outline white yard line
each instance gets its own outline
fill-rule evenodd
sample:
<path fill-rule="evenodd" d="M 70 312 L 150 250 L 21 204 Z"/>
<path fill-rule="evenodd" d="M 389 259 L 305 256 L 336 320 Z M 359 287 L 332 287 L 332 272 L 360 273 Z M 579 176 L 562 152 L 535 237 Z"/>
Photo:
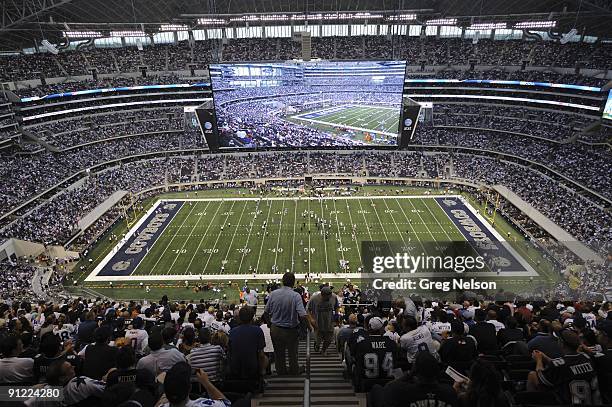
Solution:
<path fill-rule="evenodd" d="M 403 234 L 395 220 L 393 214 L 392 209 L 388 206 L 387 201 L 387 200 L 382 201 L 385 203 L 386 208 L 390 211 L 389 213 L 397 230 L 404 245 L 406 245 L 406 241 Z"/>
<path fill-rule="evenodd" d="M 323 242 L 325 254 L 326 266 L 326 272 L 330 271 L 328 258 L 327 243 L 327 239 L 325 239 L 326 229 L 325 231 L 325 226 L 322 225 L 322 229 L 323 235 L 322 233 L 323 238 Z M 321 219 L 325 219 L 323 206 L 322 201 L 323 200 L 320 200 L 321 214 Z"/>
<path fill-rule="evenodd" d="M 350 209 L 348 205 L 348 200 L 347 202 L 347 210 L 349 217 L 350 223 L 349 227 L 351 232 L 351 238 L 352 240 L 353 231 L 352 233 L 353 223 L 354 225 Z M 360 245 L 357 238 L 356 233 L 355 235 L 355 239 L 354 241 L 356 246 L 360 261 L 361 261 L 362 257 L 361 256 Z M 335 200 L 334 202 L 334 206 L 336 207 L 335 204 Z"/>
<path fill-rule="evenodd" d="M 240 226 L 240 223 L 247 206 L 246 202 L 242 210 L 237 224 L 234 228 L 234 232 L 232 236 L 232 238 L 228 247 L 228 249 L 224 258 L 224 262 L 225 260 L 227 263 L 228 256 L 231 250 L 233 243 L 234 240 Z"/>
<path fill-rule="evenodd" d="M 198 226 L 202 218 L 206 213 L 207 208 L 210 206 L 210 202 L 208 202 L 205 208 L 201 211 L 197 221 L 191 229 L 191 230 L 188 236 L 184 241 L 183 244 L 176 255 L 175 258 L 168 269 L 167 273 L 165 274 L 170 274 L 170 270 L 173 268 L 181 253 L 180 253 L 185 247 L 189 241 L 189 240 L 193 234 L 194 231 Z M 197 205 L 199 203 L 196 203 L 196 207 Z M 185 272 L 187 271 L 186 269 Z"/>
<path fill-rule="evenodd" d="M 432 239 L 431 241 L 435 243 L 437 242 L 436 238 L 427 225 L 422 216 L 421 216 L 419 211 L 412 202 L 412 201 L 409 200 L 408 203 L 409 202 L 411 206 L 415 211 L 415 212 L 418 216 L 430 235 Z"/>
<path fill-rule="evenodd" d="M 255 270 L 256 273 L 259 273 L 259 266 L 261 258 L 262 251 L 267 231 L 269 218 L 272 207 L 272 202 L 270 199 L 266 199 L 265 202 L 268 202 L 269 206 L 268 212 L 266 220 L 266 226 L 263 230 L 260 248 L 256 265 Z"/>
<path fill-rule="evenodd" d="M 188 271 L 191 266 L 193 262 L 193 261 L 198 254 L 199 249 L 204 240 L 207 235 L 210 228 L 213 223 L 212 220 L 214 220 L 218 212 L 223 205 L 223 203 L 222 203 L 218 205 L 216 210 L 213 216 L 210 218 L 211 220 L 208 225 L 203 235 L 202 235 L 198 245 L 193 255 L 190 260 L 186 269 Z"/>
<path fill-rule="evenodd" d="M 249 231 L 244 245 L 241 258 L 237 272 L 240 273 L 244 259 L 246 255 L 246 251 L 248 247 L 248 243 L 249 243 L 252 230 L 255 224 L 255 216 L 257 216 L 257 212 L 259 211 L 259 202 L 257 202 L 256 205 L 254 213 L 255 213 L 254 217 L 251 220 Z"/>
<path fill-rule="evenodd" d="M 279 227 L 278 235 L 277 240 L 275 251 L 274 266 L 276 270 L 278 270 L 277 263 L 279 246 L 282 229 L 282 223 L 284 216 L 285 201 L 283 201 L 283 204 L 280 212 Z"/>
<path fill-rule="evenodd" d="M 389 245 L 389 239 L 385 230 L 385 228 L 379 215 L 377 210 L 376 206 L 372 200 L 371 199 L 372 206 L 373 208 L 380 225 L 386 240 Z"/>
<path fill-rule="evenodd" d="M 210 261 L 214 254 L 214 250 L 216 247 L 221 235 L 221 233 L 217 233 L 217 237 L 213 246 L 210 254 L 207 261 L 200 274 L 204 274 L 207 268 Z M 232 214 L 232 210 L 236 202 L 237 201 L 232 201 L 232 205 L 230 208 L 227 212 L 228 214 L 225 219 L 222 225 L 226 225 L 225 224 L 231 215 Z"/>
<path fill-rule="evenodd" d="M 311 226 L 310 205 L 310 198 L 307 202 L 307 207 L 308 209 L 307 213 L 308 225 L 308 273 L 311 277 L 312 276 L 311 271 Z"/>
<path fill-rule="evenodd" d="M 400 201 L 396 199 L 398 205 L 405 218 L 413 233 L 417 242 L 418 242 L 424 252 L 425 252 L 425 248 L 412 224 L 410 219 L 406 214 L 403 207 L 401 206 Z"/>
<path fill-rule="evenodd" d="M 190 210 L 188 214 L 184 219 L 179 227 L 174 233 L 170 241 L 149 271 L 148 275 L 152 275 L 154 270 L 164 256 L 170 246 L 185 223 L 189 218 L 191 214 L 197 205 L 192 205 Z M 133 275 L 139 267 L 143 262 L 144 257 L 134 270 Z M 160 239 L 161 235 L 156 239 L 156 241 Z M 180 213 L 176 213 L 175 216 L 176 217 Z M 179 211 L 183 209 L 184 205 Z"/>
<path fill-rule="evenodd" d="M 298 223 L 297 216 L 297 209 L 298 203 L 297 205 L 298 200 L 294 200 L 294 215 L 293 230 L 292 243 L 291 264 L 291 272 L 294 272 L 295 258 L 295 245 L 296 227 L 297 221 Z"/>
<path fill-rule="evenodd" d="M 365 210 L 364 210 L 360 200 L 358 202 L 361 209 L 362 215 L 364 219 L 364 223 L 370 237 L 370 241 L 374 241 L 374 240 L 370 231 L 369 224 L 368 226 L 367 220 L 365 216 Z M 348 206 L 348 201 L 347 204 Z"/>

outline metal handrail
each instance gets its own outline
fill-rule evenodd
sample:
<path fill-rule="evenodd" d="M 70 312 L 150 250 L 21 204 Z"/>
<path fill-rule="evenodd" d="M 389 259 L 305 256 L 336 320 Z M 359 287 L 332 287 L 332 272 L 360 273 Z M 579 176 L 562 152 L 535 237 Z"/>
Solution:
<path fill-rule="evenodd" d="M 305 374 L 306 376 L 304 380 L 304 388 L 303 403 L 303 407 L 310 407 L 310 386 L 311 364 L 311 330 L 309 329 L 307 330 L 306 347 L 306 359 Z"/>

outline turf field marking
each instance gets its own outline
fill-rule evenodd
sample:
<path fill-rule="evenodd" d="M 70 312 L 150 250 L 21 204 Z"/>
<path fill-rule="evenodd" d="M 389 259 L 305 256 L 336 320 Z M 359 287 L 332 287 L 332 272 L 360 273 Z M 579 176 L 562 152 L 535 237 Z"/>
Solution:
<path fill-rule="evenodd" d="M 200 274 L 205 274 L 207 268 L 210 261 L 214 254 L 214 249 L 217 248 L 217 244 L 220 238 L 221 234 L 222 233 L 217 233 L 217 236 L 214 244 L 212 248 L 211 252 L 205 265 Z M 232 210 L 236 202 L 236 200 L 232 200 L 232 205 L 228 211 L 227 210 L 227 215 L 222 225 L 223 227 L 227 222 L 232 213 Z"/>
<path fill-rule="evenodd" d="M 326 232 L 324 224 L 322 222 L 322 226 L 321 224 L 323 235 L 322 233 L 323 238 L 323 242 L 325 254 L 326 266 L 326 272 L 330 272 L 328 257 L 327 245 Z M 321 219 L 324 220 L 325 218 L 324 214 L 324 210 L 322 202 L 324 201 L 320 200 L 319 199 L 321 210 Z"/>
<path fill-rule="evenodd" d="M 311 222 L 310 203 L 310 199 L 308 199 L 307 201 L 307 205 L 308 211 L 307 209 L 308 225 L 308 275 L 311 276 L 311 246 Z"/>
<path fill-rule="evenodd" d="M 395 221 L 392 210 L 389 206 L 387 202 L 387 200 L 384 200 L 385 205 L 390 212 L 389 213 L 398 232 L 402 241 L 404 244 L 405 247 L 406 245 L 406 241 L 403 234 L 399 228 L 398 224 Z"/>
<path fill-rule="evenodd" d="M 203 216 L 210 205 L 210 202 L 208 202 L 203 210 L 199 212 L 200 214 L 196 223 L 193 225 L 191 230 L 187 238 L 185 239 L 184 240 L 182 245 L 171 264 L 168 268 L 166 274 L 170 274 L 170 270 L 173 268 L 181 253 L 181 252 L 185 247 L 189 241 L 189 240 L 193 234 L 193 232 L 198 226 Z M 194 206 L 198 206 L 197 202 Z M 187 270 L 184 271 L 187 272 Z"/>
<path fill-rule="evenodd" d="M 350 225 L 349 225 L 351 232 L 351 240 L 354 240 L 352 239 L 353 233 L 353 225 L 354 225 L 352 216 L 351 211 L 348 204 L 349 201 L 346 201 L 347 206 L 347 210 L 349 217 Z M 354 241 L 356 246 L 359 257 L 359 258 L 361 264 L 361 256 L 360 245 L 358 241 L 356 233 L 355 232 L 355 237 Z M 334 207 L 335 205 L 335 200 L 334 202 Z"/>
<path fill-rule="evenodd" d="M 164 256 L 168 249 L 171 245 L 174 240 L 177 236 L 178 232 L 180 229 L 179 227 L 173 235 L 170 241 L 161 254 L 157 259 L 153 266 L 150 270 L 148 274 L 152 275 L 154 270 Z M 182 220 L 181 226 L 183 226 L 197 205 L 192 205 L 190 210 L 186 217 Z M 135 273 L 138 268 L 143 262 L 144 261 L 141 261 L 134 270 L 135 271 L 131 274 L 135 274 Z M 162 237 L 160 236 L 159 236 L 157 240 L 158 240 Z M 175 216 L 175 218 L 178 214 L 178 212 Z"/>
<path fill-rule="evenodd" d="M 375 203 L 370 198 L 371 204 L 371 205 L 373 208 L 382 230 L 388 245 L 389 245 L 389 241 L 385 228 L 382 223 L 382 221 L 378 213 Z"/>
<path fill-rule="evenodd" d="M 220 203 L 217 207 L 217 208 L 213 216 L 210 218 L 211 220 L 208 225 L 205 231 L 202 235 L 197 247 L 186 268 L 186 271 L 188 271 L 192 265 L 193 261 L 197 255 L 200 247 L 204 240 L 210 228 L 213 223 L 213 221 L 216 217 L 218 212 L 223 205 L 223 203 Z"/>
<path fill-rule="evenodd" d="M 345 255 L 343 242 L 342 241 L 342 233 L 338 217 L 338 211 L 336 205 L 336 201 L 334 198 L 333 202 L 337 227 L 337 233 L 339 241 L 342 258 L 343 259 L 345 260 L 344 254 Z"/>
<path fill-rule="evenodd" d="M 256 204 L 254 217 L 251 220 L 248 234 L 242 251 L 242 255 L 241 258 L 237 272 L 240 273 L 244 259 L 246 255 L 246 250 L 250 241 L 250 237 L 255 223 L 255 217 L 256 217 L 259 210 L 259 205 L 261 201 L 257 201 Z M 254 270 L 255 274 L 258 270 Z"/>
<path fill-rule="evenodd" d="M 249 204 L 245 202 L 238 221 L 236 227 L 234 228 L 234 232 L 231 239 L 229 246 L 228 244 L 228 249 L 223 260 L 226 265 L 228 262 L 228 256 L 230 253 L 233 243 L 234 240 L 240 226 L 240 223 L 247 206 Z"/>
<path fill-rule="evenodd" d="M 365 215 L 365 210 L 364 210 L 362 205 L 361 200 L 358 200 L 359 205 L 361 209 L 361 213 L 364 219 L 364 223 L 370 237 L 370 241 L 374 241 L 368 224 Z M 348 201 L 347 204 L 348 206 Z"/>
<path fill-rule="evenodd" d="M 282 223 L 284 216 L 285 201 L 283 201 L 283 204 L 280 213 L 279 225 L 279 229 L 276 246 L 275 251 L 274 249 L 275 254 L 274 263 L 274 269 L 278 271 L 277 261 L 279 249 L 280 240 L 282 228 Z"/>
<path fill-rule="evenodd" d="M 260 248 L 256 265 L 255 270 L 256 273 L 260 272 L 259 271 L 259 266 L 264 243 L 266 237 L 268 225 L 269 217 L 271 212 L 272 206 L 272 201 L 268 199 L 265 200 L 261 202 L 267 202 L 269 207 L 266 220 L 265 223 L 265 228 L 263 228 L 263 230 Z"/>
<path fill-rule="evenodd" d="M 405 212 L 399 200 L 396 197 L 396 201 L 407 222 L 411 229 L 414 234 L 416 240 L 422 248 L 423 252 L 425 252 L 425 248 L 423 244 L 412 224 L 408 216 Z"/>
<path fill-rule="evenodd" d="M 423 224 L 430 235 L 432 239 L 432 242 L 437 242 L 437 241 L 434 235 L 429 228 L 427 224 L 424 220 L 419 211 L 413 203 L 412 200 L 408 200 L 408 201 L 415 212 L 420 219 Z"/>
<path fill-rule="evenodd" d="M 297 216 L 297 209 L 298 203 L 297 205 L 297 200 L 294 200 L 294 215 L 293 230 L 292 243 L 291 264 L 291 272 L 294 272 L 295 257 L 295 245 L 296 227 L 297 221 L 298 223 Z"/>

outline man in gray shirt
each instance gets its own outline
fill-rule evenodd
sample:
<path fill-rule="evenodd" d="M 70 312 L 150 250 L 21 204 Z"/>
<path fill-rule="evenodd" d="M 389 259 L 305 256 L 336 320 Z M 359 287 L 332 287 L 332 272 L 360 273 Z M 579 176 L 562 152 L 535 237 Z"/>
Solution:
<path fill-rule="evenodd" d="M 333 317 L 335 312 L 338 307 L 337 297 L 333 295 L 331 287 L 326 285 L 321 288 L 320 293 L 314 295 L 307 304 L 307 310 L 311 315 L 315 322 L 315 330 L 316 334 L 315 345 L 315 351 L 321 350 L 322 354 L 325 355 L 333 337 L 334 327 Z"/>
<path fill-rule="evenodd" d="M 299 330 L 300 319 L 310 324 L 301 296 L 292 289 L 295 283 L 295 274 L 288 272 L 283 275 L 282 280 L 283 286 L 280 288 L 271 292 L 265 308 L 263 317 L 266 322 L 271 325 L 271 337 L 274 348 L 274 355 L 276 370 L 279 375 L 297 375 L 301 373 L 298 364 L 298 352 Z M 287 370 L 286 359 L 286 354 L 288 354 L 289 364 L 289 370 Z"/>

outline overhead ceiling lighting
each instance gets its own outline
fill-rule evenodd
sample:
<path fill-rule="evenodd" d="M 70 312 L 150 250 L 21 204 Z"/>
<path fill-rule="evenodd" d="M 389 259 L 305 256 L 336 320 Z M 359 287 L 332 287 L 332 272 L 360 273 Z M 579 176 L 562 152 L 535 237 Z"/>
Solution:
<path fill-rule="evenodd" d="M 387 16 L 387 19 L 391 21 L 409 21 L 416 20 L 416 14 L 398 14 L 400 15 L 395 15 Z"/>
<path fill-rule="evenodd" d="M 63 31 L 63 35 L 68 38 L 99 38 L 103 36 L 101 32 L 97 31 Z"/>
<path fill-rule="evenodd" d="M 228 22 L 224 19 L 214 18 L 199 18 L 196 22 L 200 25 L 223 25 L 227 23 Z"/>
<path fill-rule="evenodd" d="M 186 25 L 176 24 L 164 24 L 160 26 L 160 31 L 186 31 L 190 28 Z"/>
<path fill-rule="evenodd" d="M 515 23 L 514 28 L 520 29 L 529 28 L 552 28 L 556 26 L 556 21 L 527 21 L 523 22 Z"/>
<path fill-rule="evenodd" d="M 477 30 L 498 29 L 503 29 L 507 28 L 507 23 L 476 23 L 478 24 L 473 24 L 466 28 L 469 30 Z"/>
<path fill-rule="evenodd" d="M 456 25 L 457 23 L 457 19 L 455 18 L 447 18 L 443 19 L 438 19 L 428 20 L 425 25 Z"/>
<path fill-rule="evenodd" d="M 110 33 L 110 37 L 144 37 L 148 35 L 143 31 L 131 30 L 127 30 L 125 31 L 111 31 Z"/>

